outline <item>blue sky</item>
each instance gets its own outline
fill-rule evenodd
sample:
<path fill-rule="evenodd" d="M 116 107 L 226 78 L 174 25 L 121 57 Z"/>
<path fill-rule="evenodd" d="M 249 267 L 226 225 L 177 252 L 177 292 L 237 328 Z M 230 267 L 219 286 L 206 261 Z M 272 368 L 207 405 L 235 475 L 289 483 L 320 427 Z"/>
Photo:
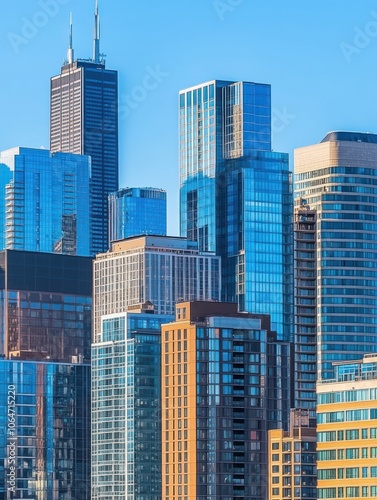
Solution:
<path fill-rule="evenodd" d="M 178 234 L 177 98 L 179 90 L 214 78 L 270 83 L 272 87 L 273 113 L 273 149 L 290 153 L 293 166 L 293 148 L 319 142 L 328 131 L 338 129 L 377 132 L 377 5 L 375 1 L 334 0 L 298 1 L 264 0 L 100 0 L 102 50 L 107 56 L 107 67 L 119 70 L 120 91 L 120 186 L 152 186 L 168 190 L 169 234 Z M 73 12 L 75 56 L 85 58 L 91 55 L 94 0 L 18 0 L 2 3 L 0 20 L 0 43 L 2 59 L 0 73 L 0 151 L 17 145 L 32 147 L 49 146 L 49 78 L 60 71 L 68 43 L 69 11 Z"/>

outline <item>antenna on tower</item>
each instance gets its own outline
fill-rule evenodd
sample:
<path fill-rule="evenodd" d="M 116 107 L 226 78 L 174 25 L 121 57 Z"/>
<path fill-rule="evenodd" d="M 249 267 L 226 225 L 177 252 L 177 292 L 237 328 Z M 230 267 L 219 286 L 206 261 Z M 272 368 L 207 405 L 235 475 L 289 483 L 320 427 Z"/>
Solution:
<path fill-rule="evenodd" d="M 74 59 L 73 39 L 73 28 L 72 15 L 72 11 L 70 14 L 70 32 L 69 43 L 69 47 L 67 51 L 67 60 L 69 64 L 73 63 Z"/>
<path fill-rule="evenodd" d="M 96 63 L 100 63 L 100 18 L 99 13 L 98 0 L 96 0 L 95 3 L 95 22 L 94 29 L 93 50 L 93 61 Z"/>

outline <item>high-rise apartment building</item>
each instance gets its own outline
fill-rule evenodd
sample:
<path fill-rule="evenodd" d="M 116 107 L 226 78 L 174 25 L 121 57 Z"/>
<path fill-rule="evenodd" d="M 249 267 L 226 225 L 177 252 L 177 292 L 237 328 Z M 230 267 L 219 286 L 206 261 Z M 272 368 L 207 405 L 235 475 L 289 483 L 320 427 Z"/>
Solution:
<path fill-rule="evenodd" d="M 294 215 L 294 262 L 295 266 L 294 295 L 294 320 L 294 351 L 292 356 L 293 364 L 293 407 L 310 410 L 311 418 L 315 417 L 316 397 L 317 364 L 316 360 L 317 354 L 317 236 L 316 227 L 317 213 L 306 204 L 302 199 L 295 208 Z"/>
<path fill-rule="evenodd" d="M 139 311 L 133 310 L 126 313 L 103 316 L 101 323 L 102 327 L 97 341 L 92 346 L 92 500 L 126 500 L 142 498 L 146 500 L 161 498 L 161 368 L 161 324 L 173 321 L 173 316 L 153 314 L 153 306 L 148 302 Z"/>
<path fill-rule="evenodd" d="M 92 258 L 48 253 L 5 250 L 0 253 L 0 359 L 0 397 L 0 404 L 4 411 L 0 419 L 3 430 L 0 434 L 0 498 L 66 498 L 90 500 L 90 358 L 92 295 Z"/>
<path fill-rule="evenodd" d="M 147 235 L 166 236 L 167 232 L 167 214 L 166 191 L 154 188 L 124 188 L 109 195 L 109 235 L 110 243 L 127 238 L 142 235 Z"/>
<path fill-rule="evenodd" d="M 317 385 L 318 399 L 317 413 L 318 453 L 317 463 L 318 473 L 318 498 L 377 498 L 377 354 L 368 354 L 361 359 L 334 363 L 334 378 L 322 382 Z"/>
<path fill-rule="evenodd" d="M 42 252 L 52 252 L 72 255 L 89 256 L 91 248 L 90 213 L 90 157 L 65 153 L 51 153 L 45 149 L 13 148 L 0 153 L 0 223 L 0 249 L 9 249 Z"/>
<path fill-rule="evenodd" d="M 307 280 L 307 286 L 300 290 L 301 305 L 304 289 L 312 291 L 312 285 L 316 284 L 316 306 L 307 295 L 306 316 L 303 307 L 298 308 L 302 329 L 304 317 L 309 328 L 317 327 L 317 368 L 319 380 L 332 378 L 332 363 L 360 358 L 366 353 L 376 352 L 376 326 L 377 298 L 375 285 L 377 274 L 377 255 L 375 242 L 377 238 L 377 192 L 374 187 L 377 181 L 377 135 L 365 133 L 341 132 L 331 132 L 317 145 L 300 148 L 295 151 L 295 195 L 298 205 L 306 204 L 316 214 L 315 230 L 316 260 L 314 263 L 312 247 L 308 248 L 306 261 L 317 273 L 316 283 L 311 273 Z M 303 362 L 308 355 L 312 363 L 311 348 L 313 341 L 310 329 L 308 340 L 309 353 L 299 353 Z M 313 244 L 313 222 L 307 232 L 303 230 L 300 237 L 306 234 L 307 243 Z M 308 381 L 310 392 L 312 382 Z M 315 319 L 314 306 L 317 310 Z"/>
<path fill-rule="evenodd" d="M 99 48 L 99 18 L 97 1 L 95 16 L 95 28 L 93 54 L 91 59 L 75 59 L 72 42 L 72 23 L 70 42 L 66 63 L 61 70 L 61 74 L 51 78 L 50 142 L 50 148 L 52 152 L 61 151 L 91 156 L 91 163 L 92 197 L 91 202 L 92 254 L 107 251 L 108 247 L 108 195 L 118 189 L 118 78 L 117 71 L 107 69 Z"/>
<path fill-rule="evenodd" d="M 219 300 L 221 287 L 220 270 L 220 258 L 209 252 L 198 252 L 197 243 L 189 241 L 183 238 L 156 236 L 140 236 L 113 243 L 111 251 L 97 256 L 94 262 L 94 301 L 93 306 L 94 342 L 98 341 L 101 328 L 101 316 L 125 312 L 132 306 L 137 306 L 148 301 L 152 303 L 157 314 L 174 314 L 176 303 L 183 300 Z"/>
<path fill-rule="evenodd" d="M 310 425 L 310 417 L 308 409 L 292 409 L 290 415 L 290 426 L 288 431 L 277 429 L 269 431 L 269 485 L 268 500 L 281 500 L 294 498 L 296 500 L 317 500 L 317 495 L 316 485 L 317 481 L 316 458 L 316 443 L 317 439 L 316 432 L 316 428 Z"/>
<path fill-rule="evenodd" d="M 207 500 L 211 498 L 266 500 L 268 493 L 267 466 L 267 432 L 288 420 L 289 392 L 289 344 L 277 341 L 275 332 L 271 332 L 268 316 L 256 316 L 246 313 L 237 313 L 237 304 L 208 302 L 177 303 L 175 322 L 163 325 L 161 342 L 162 420 L 162 500 Z"/>
<path fill-rule="evenodd" d="M 0 359 L 0 405 L 2 409 L 0 440 L 0 497 L 4 499 L 58 499 L 90 500 L 90 364 L 10 360 Z"/>
<path fill-rule="evenodd" d="M 92 259 L 88 257 L 80 257 L 32 252 L 5 250 L 0 253 L 0 355 L 10 359 L 64 362 L 90 362 L 92 294 Z"/>
<path fill-rule="evenodd" d="M 179 97 L 179 161 L 180 183 L 180 235 L 198 242 L 200 250 L 213 251 L 222 258 L 222 300 L 237 303 L 240 311 L 271 315 L 271 326 L 278 334 L 278 338 L 292 341 L 293 307 L 293 248 L 291 175 L 289 169 L 287 154 L 274 152 L 271 148 L 271 90 L 269 85 L 246 82 L 232 82 L 215 80 L 181 91 Z"/>

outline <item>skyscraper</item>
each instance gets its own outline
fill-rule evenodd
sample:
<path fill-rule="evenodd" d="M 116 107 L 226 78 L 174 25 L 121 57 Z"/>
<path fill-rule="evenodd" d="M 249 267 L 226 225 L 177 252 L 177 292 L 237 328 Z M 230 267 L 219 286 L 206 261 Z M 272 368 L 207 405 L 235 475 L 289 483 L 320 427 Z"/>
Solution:
<path fill-rule="evenodd" d="M 59 498 L 83 500 L 90 500 L 90 365 L 82 363 L 69 363 L 11 360 L 0 359 L 0 404 L 3 409 L 1 424 L 3 429 L 0 435 L 0 495 L 3 499 L 14 498 L 54 499 Z"/>
<path fill-rule="evenodd" d="M 213 251 L 222 258 L 222 274 L 223 300 L 238 303 L 239 310 L 262 314 L 270 314 L 272 329 L 276 330 L 280 339 L 292 339 L 293 307 L 293 274 L 292 189 L 287 154 L 271 151 L 271 101 L 269 85 L 245 82 L 211 81 L 179 92 L 179 124 L 180 216 L 181 236 L 198 242 L 200 250 Z"/>
<path fill-rule="evenodd" d="M 154 314 L 150 302 L 138 311 L 102 316 L 102 328 L 97 342 L 92 345 L 92 500 L 109 499 L 124 500 L 134 498 L 154 499 L 161 498 L 161 380 L 161 324 L 174 320 L 172 316 Z"/>
<path fill-rule="evenodd" d="M 142 235 L 147 235 L 166 236 L 167 220 L 166 191 L 154 188 L 125 188 L 109 195 L 109 235 L 110 243 L 130 237 Z"/>
<path fill-rule="evenodd" d="M 92 258 L 10 250 L 0 251 L 0 357 L 29 360 L 65 362 L 90 361 L 92 294 Z"/>
<path fill-rule="evenodd" d="M 6 250 L 0 253 L 0 386 L 0 406 L 6 409 L 2 418 L 3 430 L 0 434 L 0 498 L 72 498 L 90 500 L 90 367 L 92 258 L 48 253 Z"/>
<path fill-rule="evenodd" d="M 108 195 L 118 189 L 118 80 L 117 71 L 106 69 L 104 59 L 100 52 L 100 24 L 97 0 L 95 14 L 95 23 L 93 47 L 93 55 L 91 59 L 75 59 L 72 38 L 72 21 L 69 47 L 67 55 L 67 63 L 61 68 L 61 74 L 51 79 L 50 142 L 51 152 L 62 151 L 92 156 L 92 197 L 91 204 L 92 254 L 107 251 L 108 247 Z"/>
<path fill-rule="evenodd" d="M 307 255 L 311 268 L 316 270 L 316 283 L 310 274 L 309 282 L 316 285 L 316 321 L 313 315 L 313 307 L 310 294 L 306 316 L 308 326 L 317 326 L 317 368 L 319 380 L 333 377 L 332 363 L 360 358 L 366 353 L 375 353 L 377 344 L 376 327 L 377 299 L 376 287 L 377 267 L 377 253 L 375 247 L 377 236 L 377 192 L 374 186 L 377 182 L 377 135 L 364 133 L 342 132 L 331 132 L 318 144 L 295 150 L 295 195 L 298 205 L 303 203 L 315 211 L 316 221 L 315 229 L 316 263 L 312 260 L 313 249 L 309 247 Z M 313 234 L 306 234 L 307 242 L 313 244 Z M 304 360 L 306 353 L 302 351 L 300 359 Z"/>
<path fill-rule="evenodd" d="M 241 499 L 266 500 L 268 492 L 267 467 L 267 432 L 288 420 L 288 374 L 289 344 L 277 341 L 275 332 L 271 332 L 268 316 L 257 316 L 245 313 L 238 313 L 236 303 L 195 302 L 179 303 L 176 308 L 176 321 L 162 326 L 162 347 L 161 351 L 162 369 L 162 499 L 176 500 Z"/>
<path fill-rule="evenodd" d="M 293 380 L 294 408 L 310 410 L 310 418 L 315 417 L 316 400 L 317 358 L 317 241 L 316 223 L 317 219 L 316 211 L 306 204 L 302 199 L 295 208 L 294 215 L 294 244 L 295 282 L 294 287 L 295 307 L 293 368 L 294 366 Z"/>
<path fill-rule="evenodd" d="M 96 343 L 101 331 L 101 317 L 105 315 L 127 312 L 130 307 L 138 306 L 148 301 L 152 303 L 157 314 L 174 314 L 176 302 L 183 300 L 211 300 L 218 301 L 220 297 L 221 282 L 220 273 L 220 259 L 211 252 L 199 252 L 196 243 L 188 241 L 184 238 L 156 236 L 141 236 L 113 243 L 111 251 L 97 256 L 94 262 L 93 323 L 94 327 L 93 338 Z"/>
<path fill-rule="evenodd" d="M 90 157 L 75 154 L 61 153 L 52 154 L 46 149 L 14 148 L 0 153 L 0 214 L 3 223 L 0 228 L 0 249 L 6 249 L 60 253 L 72 255 L 89 256 L 91 248 L 90 215 Z"/>

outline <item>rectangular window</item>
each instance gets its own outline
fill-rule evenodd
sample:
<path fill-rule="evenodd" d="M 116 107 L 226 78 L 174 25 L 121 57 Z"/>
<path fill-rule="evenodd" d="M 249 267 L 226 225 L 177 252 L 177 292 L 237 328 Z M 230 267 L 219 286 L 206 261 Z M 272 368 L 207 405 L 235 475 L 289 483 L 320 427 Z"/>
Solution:
<path fill-rule="evenodd" d="M 350 479 L 359 478 L 359 468 L 355 467 L 357 468 L 346 468 L 346 478 Z"/>

